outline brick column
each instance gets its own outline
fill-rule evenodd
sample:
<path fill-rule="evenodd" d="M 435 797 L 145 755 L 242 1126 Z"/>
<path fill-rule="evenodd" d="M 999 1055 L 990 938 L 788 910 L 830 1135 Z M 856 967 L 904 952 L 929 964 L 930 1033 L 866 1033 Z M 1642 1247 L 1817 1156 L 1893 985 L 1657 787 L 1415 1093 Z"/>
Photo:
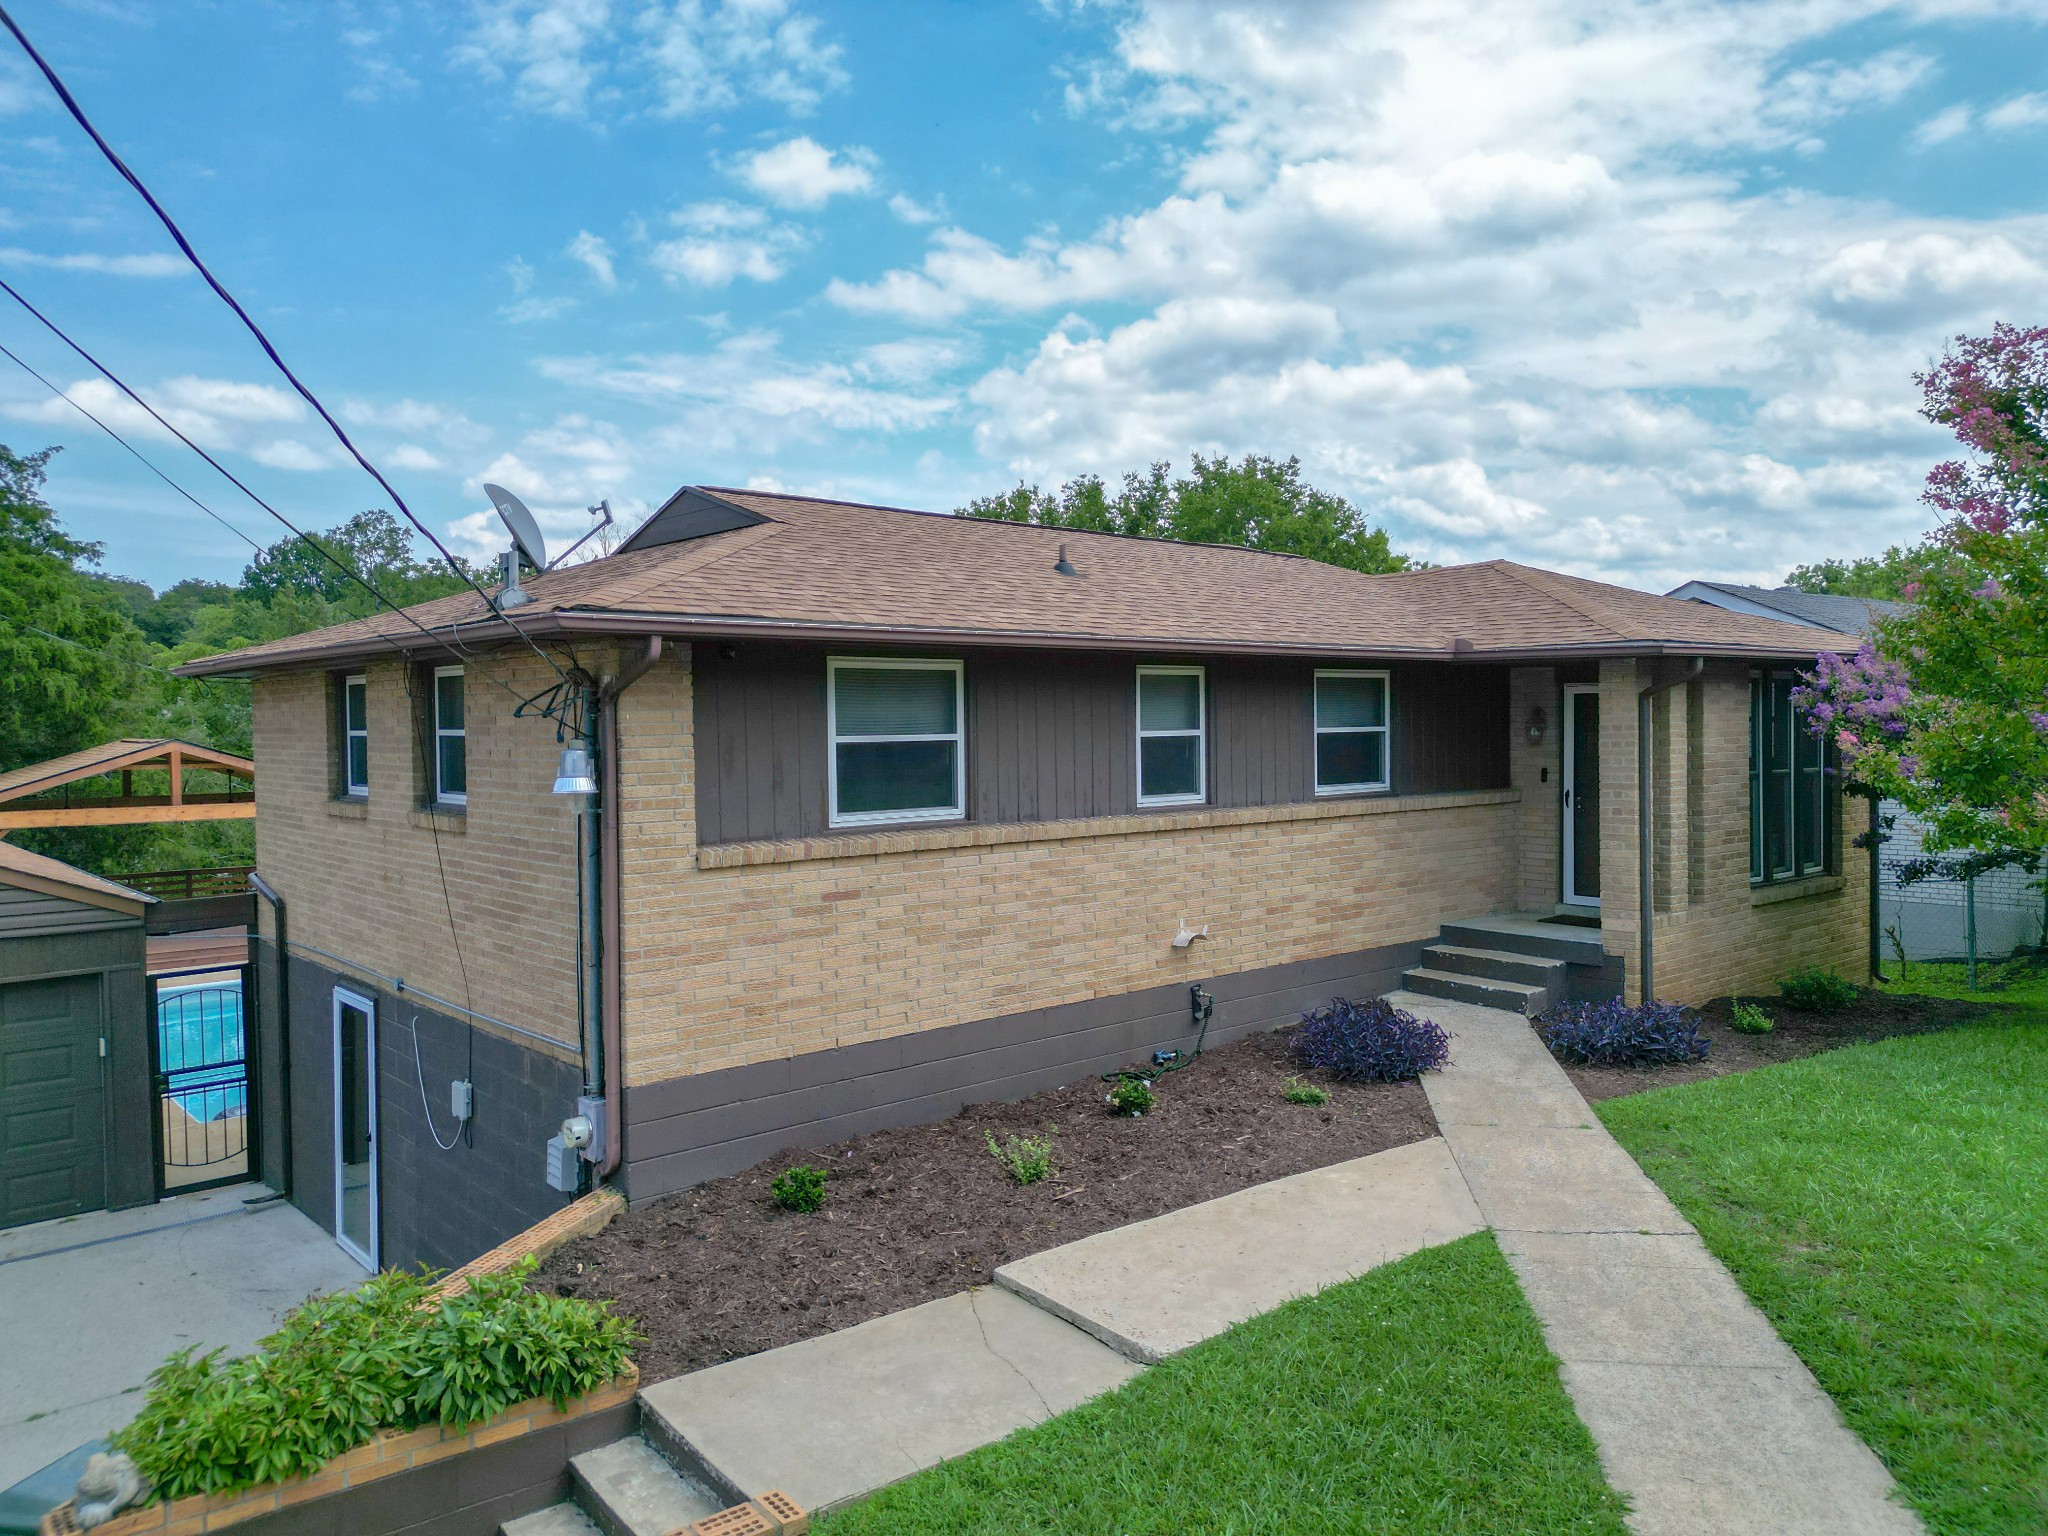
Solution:
<path fill-rule="evenodd" d="M 1509 715 L 1511 783 L 1524 796 L 1516 814 L 1516 859 L 1515 904 L 1519 911 L 1547 911 L 1558 902 L 1561 885 L 1561 782 L 1564 721 L 1555 669 L 1546 666 L 1511 670 Z M 1528 737 L 1532 716 L 1540 709 L 1545 723 L 1542 742 L 1533 744 Z"/>

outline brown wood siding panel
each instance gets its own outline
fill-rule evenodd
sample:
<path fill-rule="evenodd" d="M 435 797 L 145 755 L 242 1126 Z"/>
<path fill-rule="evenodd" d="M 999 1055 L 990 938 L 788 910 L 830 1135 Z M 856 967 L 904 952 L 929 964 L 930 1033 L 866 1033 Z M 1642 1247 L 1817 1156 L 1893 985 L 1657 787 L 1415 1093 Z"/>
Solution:
<path fill-rule="evenodd" d="M 1394 714 L 1393 793 L 1406 794 L 1507 787 L 1510 783 L 1508 670 L 1504 667 L 1439 664 L 1407 664 L 1390 667 Z"/>
<path fill-rule="evenodd" d="M 1135 810 L 1135 670 L 1141 658 L 1111 654 L 964 650 L 966 664 L 969 815 L 983 822 L 1037 821 L 1120 814 Z M 825 646 L 743 640 L 728 658 L 715 642 L 693 646 L 697 739 L 699 838 L 706 844 L 821 835 L 828 829 Z M 1207 663 L 1210 803 L 1224 808 L 1301 802 L 1313 799 L 1313 662 L 1258 658 L 1225 658 Z M 1391 666 L 1394 794 L 1508 786 L 1508 669 L 1441 662 Z"/>

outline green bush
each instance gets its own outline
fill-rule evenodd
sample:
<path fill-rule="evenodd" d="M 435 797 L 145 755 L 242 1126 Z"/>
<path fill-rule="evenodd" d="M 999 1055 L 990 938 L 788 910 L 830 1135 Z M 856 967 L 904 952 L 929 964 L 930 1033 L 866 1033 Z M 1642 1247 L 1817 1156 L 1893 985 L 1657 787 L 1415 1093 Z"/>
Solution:
<path fill-rule="evenodd" d="M 826 1199 L 826 1174 L 823 1169 L 808 1165 L 798 1165 L 787 1170 L 773 1179 L 770 1195 L 777 1206 L 789 1212 L 808 1213 L 821 1209 Z"/>
<path fill-rule="evenodd" d="M 1731 1005 L 1731 1025 L 1737 1032 L 1750 1035 L 1763 1035 L 1772 1032 L 1775 1026 L 1774 1020 L 1760 1005 L 1736 1000 Z"/>
<path fill-rule="evenodd" d="M 434 1275 L 386 1272 L 350 1292 L 315 1298 L 297 1307 L 253 1354 L 222 1360 L 219 1348 L 199 1356 L 192 1345 L 174 1354 L 152 1376 L 141 1414 L 112 1438 L 167 1500 L 304 1476 L 384 1430 L 409 1430 L 433 1423 L 466 1428 L 528 1398 L 546 1398 L 559 1409 L 624 1371 L 635 1332 L 605 1304 L 534 1294 L 524 1285 L 534 1266 L 530 1259 L 508 1272 L 475 1279 L 465 1293 L 435 1305 L 427 1297 Z"/>
<path fill-rule="evenodd" d="M 1803 969 L 1781 979 L 1778 983 L 1782 998 L 1793 1007 L 1810 1012 L 1838 1012 L 1853 1006 L 1860 997 L 1856 986 L 1831 968 L 1815 966 Z"/>
<path fill-rule="evenodd" d="M 1155 1106 L 1156 1096 L 1152 1086 L 1142 1079 L 1126 1078 L 1117 1081 L 1108 1094 L 1111 1115 L 1120 1116 L 1142 1116 Z"/>
<path fill-rule="evenodd" d="M 992 1133 L 985 1130 L 984 1134 L 989 1151 L 1019 1185 L 1030 1185 L 1049 1177 L 1053 1171 L 1051 1142 L 1048 1138 L 1012 1136 L 999 1145 Z"/>
<path fill-rule="evenodd" d="M 1319 1085 L 1306 1081 L 1296 1076 L 1288 1076 L 1283 1084 L 1283 1096 L 1287 1103 L 1314 1106 L 1324 1105 L 1329 1101 L 1330 1093 Z"/>

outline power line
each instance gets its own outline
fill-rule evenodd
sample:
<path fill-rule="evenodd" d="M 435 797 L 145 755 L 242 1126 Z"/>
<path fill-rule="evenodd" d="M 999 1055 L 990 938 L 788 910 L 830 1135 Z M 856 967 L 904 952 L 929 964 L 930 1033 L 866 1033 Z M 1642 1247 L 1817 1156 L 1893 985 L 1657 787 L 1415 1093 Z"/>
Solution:
<path fill-rule="evenodd" d="M 263 547 L 243 530 L 200 500 L 134 447 L 115 429 L 1 343 L 0 352 L 53 393 L 105 432 L 161 480 L 208 516 L 239 537 L 260 555 Z"/>
<path fill-rule="evenodd" d="M 184 682 L 194 681 L 181 677 L 173 670 L 131 657 L 112 656 L 103 650 L 4 613 L 0 613 L 0 620 L 43 637 L 124 665 L 142 668 Z"/>
<path fill-rule="evenodd" d="M 0 290 L 11 298 L 89 365 L 307 546 L 392 613 L 407 622 L 425 638 L 470 665 L 476 665 L 474 656 L 451 637 L 438 635 L 314 537 L 297 526 L 162 413 L 20 293 L 12 284 L 0 277 Z M 517 688 L 479 666 L 477 670 L 492 683 L 515 697 L 521 697 Z M 394 635 L 379 636 L 402 655 L 403 649 Z"/>
<path fill-rule="evenodd" d="M 0 7 L 0 20 L 39 69 L 70 114 L 113 167 L 148 205 L 192 266 L 249 331 L 267 357 L 305 401 L 314 409 L 346 450 L 381 487 L 401 513 L 435 549 L 454 572 L 488 605 L 489 597 L 466 569 L 407 505 L 395 488 L 359 449 L 317 396 L 298 378 L 257 323 L 211 272 L 175 221 L 93 124 L 50 64 L 42 56 L 4 7 Z M 499 616 L 565 682 L 568 674 L 502 609 Z"/>

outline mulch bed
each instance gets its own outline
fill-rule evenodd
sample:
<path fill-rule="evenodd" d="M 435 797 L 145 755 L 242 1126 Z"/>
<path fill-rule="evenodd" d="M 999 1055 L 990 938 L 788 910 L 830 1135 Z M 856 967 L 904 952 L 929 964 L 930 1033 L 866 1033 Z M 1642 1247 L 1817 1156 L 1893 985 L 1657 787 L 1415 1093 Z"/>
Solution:
<path fill-rule="evenodd" d="M 1862 1041 L 1941 1031 L 2000 1010 L 1983 1002 L 1896 995 L 1864 990 L 1855 1006 L 1837 1013 L 1810 1013 L 1792 1008 L 1778 998 L 1744 998 L 1759 1003 L 1774 1020 L 1776 1028 L 1765 1036 L 1738 1034 L 1730 1025 L 1731 998 L 1717 998 L 1697 1010 L 1703 1019 L 1701 1034 L 1712 1042 L 1710 1055 L 1700 1063 L 1642 1068 L 1565 1066 L 1565 1070 L 1584 1098 L 1594 1101 L 1753 1069 Z"/>
<path fill-rule="evenodd" d="M 638 1207 L 547 1259 L 532 1283 L 557 1294 L 612 1301 L 648 1335 L 635 1357 L 650 1381 L 815 1336 L 989 1282 L 997 1266 L 1073 1240 L 1271 1180 L 1414 1142 L 1437 1133 L 1424 1093 L 1417 1084 L 1344 1084 L 1306 1073 L 1332 1094 L 1321 1108 L 1286 1103 L 1281 1086 L 1291 1071 L 1282 1034 L 1273 1032 L 1219 1047 L 1159 1083 L 1157 1106 L 1144 1118 L 1115 1118 L 1107 1113 L 1104 1084 L 1091 1078 L 1011 1104 L 976 1106 L 944 1123 L 874 1132 L 828 1148 L 783 1154 L 753 1169 Z M 1056 1172 L 1039 1184 L 1018 1187 L 988 1151 L 984 1133 L 1043 1135 L 1052 1127 Z M 821 1212 L 797 1216 L 774 1208 L 768 1191 L 775 1174 L 802 1162 L 830 1170 L 828 1203 Z"/>

